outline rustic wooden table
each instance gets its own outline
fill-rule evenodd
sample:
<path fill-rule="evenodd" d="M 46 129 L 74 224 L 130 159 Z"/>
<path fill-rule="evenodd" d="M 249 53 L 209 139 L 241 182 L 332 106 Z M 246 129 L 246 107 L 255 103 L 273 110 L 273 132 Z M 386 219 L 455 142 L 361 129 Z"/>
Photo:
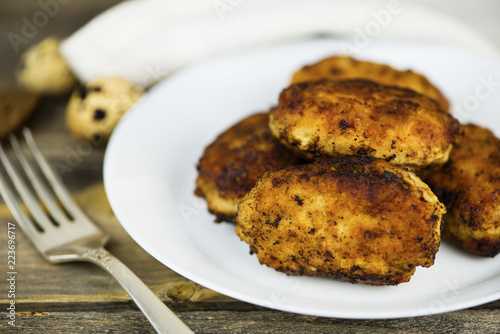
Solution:
<path fill-rule="evenodd" d="M 116 220 L 107 202 L 102 182 L 102 165 L 105 147 L 94 147 L 86 152 L 78 151 L 79 142 L 70 136 L 64 124 L 64 113 L 68 96 L 58 97 L 45 97 L 29 125 L 47 157 L 69 167 L 62 177 L 86 212 L 113 237 L 107 248 L 127 265 L 175 312 L 197 333 L 458 333 L 500 333 L 500 300 L 470 309 L 424 317 L 388 320 L 355 320 L 331 319 L 299 315 L 271 310 L 238 301 L 209 290 L 184 278 L 159 263 L 134 242 Z M 16 232 L 16 281 L 15 288 L 16 318 L 15 327 L 8 325 L 7 308 L 9 304 L 7 277 L 7 223 L 16 223 L 6 206 L 0 200 L 0 252 L 2 275 L 0 286 L 0 333 L 155 333 L 151 326 L 129 297 L 111 277 L 94 265 L 77 263 L 54 265 L 45 262 L 18 228 Z M 37 1 L 7 1 L 0 3 L 0 87 L 15 87 L 13 71 L 20 53 L 29 46 L 50 35 L 69 35 L 96 14 L 119 1 L 73 1 L 60 6 L 60 11 L 25 44 L 20 45 L 20 52 L 16 54 L 5 35 L 11 31 L 20 32 L 23 17 L 29 17 L 41 9 Z"/>

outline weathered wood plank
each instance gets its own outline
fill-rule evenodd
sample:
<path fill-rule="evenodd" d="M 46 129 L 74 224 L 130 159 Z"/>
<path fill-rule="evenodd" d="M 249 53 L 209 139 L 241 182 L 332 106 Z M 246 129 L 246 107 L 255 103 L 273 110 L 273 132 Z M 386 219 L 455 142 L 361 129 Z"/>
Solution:
<path fill-rule="evenodd" d="M 122 291 L 121 287 L 101 269 L 91 264 L 83 263 L 72 263 L 57 265 L 49 264 L 42 258 L 17 226 L 16 240 L 17 262 L 19 297 L 28 302 L 46 300 L 84 301 L 129 300 L 128 295 Z M 82 206 L 92 219 L 111 235 L 111 240 L 107 248 L 135 272 L 147 284 L 155 286 L 159 294 L 173 295 L 183 293 L 183 289 L 193 293 L 188 297 L 194 300 L 200 300 L 204 296 L 212 296 L 214 293 L 195 285 L 179 285 L 179 281 L 188 284 L 188 281 L 164 266 L 148 254 L 134 242 L 115 218 L 107 201 L 103 187 L 100 183 L 90 187 L 75 197 L 78 203 Z M 16 223 L 10 216 L 9 211 L 4 205 L 0 205 L 0 243 L 5 246 L 7 235 L 7 221 Z M 2 258 L 6 258 L 8 248 L 3 246 L 0 252 Z M 0 302 L 5 302 L 5 296 L 1 295 Z M 6 282 L 2 281 L 0 287 L 6 286 Z"/>
<path fill-rule="evenodd" d="M 197 333 L 215 334 L 222 333 L 325 333 L 458 333 L 471 333 L 494 334 L 500 332 L 500 318 L 497 312 L 490 310 L 484 309 L 472 312 L 466 311 L 461 311 L 421 318 L 414 318 L 402 320 L 366 320 L 362 321 L 322 318 L 292 314 L 278 311 L 258 310 L 244 312 L 228 311 L 200 311 L 178 312 L 179 317 L 183 320 Z M 16 331 L 24 333 L 63 333 L 85 331 L 85 333 L 155 333 L 141 313 L 127 306 L 102 308 L 98 304 L 95 310 L 82 312 L 52 311 L 25 312 L 18 315 Z M 5 328 L 5 324 L 0 324 L 0 331 Z"/>
<path fill-rule="evenodd" d="M 53 9 L 55 14 L 50 16 L 46 24 L 36 27 L 37 31 L 33 33 L 23 34 L 22 30 L 25 20 L 33 23 L 33 15 L 41 11 L 46 12 L 40 5 L 40 1 L 24 0 L 17 0 L 13 1 L 0 1 L 0 30 L 2 33 L 2 38 L 0 38 L 0 87 L 16 87 L 14 76 L 14 69 L 18 62 L 19 56 L 31 46 L 50 36 L 66 37 L 84 25 L 97 14 L 114 5 L 123 0 L 79 0 L 65 1 L 68 3 L 59 6 L 57 12 Z M 22 41 L 14 47 L 8 36 L 9 33 L 19 35 Z M 47 3 L 50 1 L 41 1 Z"/>

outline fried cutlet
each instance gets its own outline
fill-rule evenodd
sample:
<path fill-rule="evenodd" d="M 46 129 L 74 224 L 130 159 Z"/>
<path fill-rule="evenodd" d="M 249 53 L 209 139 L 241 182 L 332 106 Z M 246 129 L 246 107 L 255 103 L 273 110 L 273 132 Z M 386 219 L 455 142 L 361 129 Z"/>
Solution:
<path fill-rule="evenodd" d="M 368 79 L 383 84 L 411 89 L 435 100 L 442 109 L 448 111 L 449 109 L 449 103 L 440 90 L 431 83 L 427 78 L 422 75 L 409 70 L 403 71 L 397 70 L 387 65 L 358 60 L 345 56 L 333 56 L 322 60 L 314 64 L 305 66 L 294 74 L 292 79 L 292 83 L 310 81 L 314 81 L 325 78 L 333 79 L 337 80 L 342 79 L 352 79 L 359 78 Z"/>
<path fill-rule="evenodd" d="M 216 221 L 235 221 L 237 206 L 241 199 L 255 184 L 260 176 L 266 171 L 272 168 L 301 163 L 302 161 L 284 148 L 271 134 L 268 125 L 269 113 L 259 113 L 248 117 L 231 127 L 217 137 L 215 141 L 206 147 L 197 167 L 198 173 L 195 194 L 206 199 L 208 210 L 216 216 Z"/>
<path fill-rule="evenodd" d="M 441 169 L 426 171 L 422 176 L 447 208 L 448 212 L 444 218 L 443 238 L 455 242 L 470 252 L 479 256 L 492 257 L 500 253 L 500 141 L 490 130 L 471 124 L 461 126 L 459 137 L 450 155 L 450 159 Z"/>
<path fill-rule="evenodd" d="M 318 81 L 293 84 L 281 92 L 278 105 L 272 109 L 270 116 L 270 128 L 274 136 L 283 144 L 298 154 L 310 159 L 320 156 L 371 156 L 385 160 L 393 164 L 413 168 L 420 168 L 424 166 L 442 164 L 447 161 L 458 126 L 458 121 L 449 113 L 440 109 L 434 101 L 412 90 L 379 84 L 369 80 L 359 79 L 337 81 L 326 79 Z"/>
<path fill-rule="evenodd" d="M 441 219 L 446 210 L 429 188 L 412 172 L 371 157 L 353 157 L 317 161 L 311 164 L 270 170 L 263 175 L 257 184 L 239 204 L 236 231 L 241 239 L 249 244 L 251 252 L 257 255 L 259 262 L 286 274 L 329 277 L 343 281 L 376 285 L 394 285 L 409 281 L 417 266 L 431 267 L 439 246 Z"/>

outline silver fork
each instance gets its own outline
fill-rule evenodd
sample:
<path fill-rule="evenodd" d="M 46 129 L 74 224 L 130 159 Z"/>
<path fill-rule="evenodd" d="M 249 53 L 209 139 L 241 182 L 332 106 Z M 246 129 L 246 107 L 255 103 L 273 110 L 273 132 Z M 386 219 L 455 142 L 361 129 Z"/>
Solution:
<path fill-rule="evenodd" d="M 19 204 L 13 191 L 4 177 L 0 171 L 0 192 L 21 228 L 48 262 L 59 263 L 74 261 L 85 261 L 93 263 L 103 268 L 117 280 L 128 293 L 149 320 L 158 333 L 193 333 L 134 273 L 116 258 L 103 248 L 109 237 L 95 225 L 83 212 L 73 200 L 71 195 L 58 176 L 54 172 L 38 148 L 28 128 L 22 130 L 27 149 L 38 164 L 39 169 L 53 189 L 53 194 L 42 180 L 41 173 L 32 167 L 15 136 L 11 134 L 9 140 L 18 161 L 50 215 L 43 210 L 38 201 L 19 173 L 6 153 L 2 144 L 0 144 L 0 159 L 15 188 L 31 213 L 31 217 L 24 212 Z"/>

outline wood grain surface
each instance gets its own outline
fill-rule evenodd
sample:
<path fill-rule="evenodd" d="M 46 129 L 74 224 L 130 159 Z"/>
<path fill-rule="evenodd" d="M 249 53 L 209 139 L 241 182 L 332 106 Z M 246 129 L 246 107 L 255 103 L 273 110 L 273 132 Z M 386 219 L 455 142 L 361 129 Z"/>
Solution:
<path fill-rule="evenodd" d="M 74 139 L 69 135 L 64 123 L 64 113 L 68 96 L 44 98 L 29 124 L 37 141 L 48 159 L 68 167 L 62 177 L 82 207 L 112 238 L 107 248 L 128 266 L 175 312 L 197 333 L 493 333 L 500 333 L 500 300 L 466 310 L 415 318 L 384 320 L 355 320 L 333 319 L 299 315 L 266 309 L 232 299 L 187 280 L 156 261 L 132 240 L 117 221 L 108 204 L 102 183 L 102 165 L 105 146 L 92 146 L 83 153 L 78 148 L 88 144 Z M 16 235 L 16 327 L 9 326 L 6 309 L 9 303 L 7 277 L 7 222 L 16 222 L 0 200 L 0 266 L 3 278 L 0 282 L 0 333 L 155 333 L 151 326 L 129 297 L 113 279 L 96 266 L 84 263 L 53 265 L 44 261 L 18 227 Z M 24 16 L 28 17 L 40 9 L 36 1 L 18 0 L 0 3 L 0 87 L 15 87 L 13 72 L 20 53 L 16 54 L 6 36 L 9 31 L 19 30 Z M 50 35 L 69 35 L 95 15 L 119 1 L 73 0 L 62 6 L 60 12 L 29 41 L 31 45 Z"/>

